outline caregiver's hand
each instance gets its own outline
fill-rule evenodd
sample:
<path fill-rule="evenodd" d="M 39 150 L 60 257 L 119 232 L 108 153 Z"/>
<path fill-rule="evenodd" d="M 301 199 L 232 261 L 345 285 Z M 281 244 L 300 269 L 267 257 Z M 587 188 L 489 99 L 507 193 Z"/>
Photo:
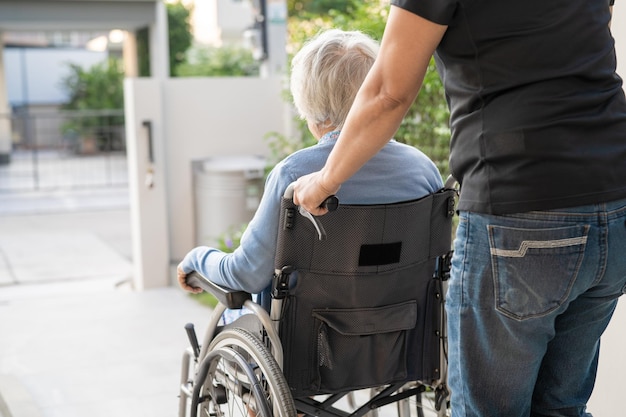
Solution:
<path fill-rule="evenodd" d="M 329 186 L 325 184 L 322 170 L 299 178 L 294 185 L 294 194 L 293 198 L 294 204 L 300 206 L 312 214 L 318 216 L 328 213 L 328 208 L 319 206 L 330 196 L 336 194 L 341 185 Z"/>

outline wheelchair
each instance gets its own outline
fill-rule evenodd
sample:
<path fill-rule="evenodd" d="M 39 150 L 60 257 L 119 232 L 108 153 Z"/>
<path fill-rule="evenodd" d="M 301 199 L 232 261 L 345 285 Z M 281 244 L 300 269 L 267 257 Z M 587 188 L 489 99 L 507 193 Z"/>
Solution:
<path fill-rule="evenodd" d="M 253 301 L 250 293 L 222 288 L 196 273 L 188 275 L 188 282 L 213 294 L 219 301 L 211 316 L 201 345 L 198 340 L 192 323 L 185 326 L 190 345 L 183 355 L 180 385 L 179 417 L 294 416 L 347 417 L 396 415 L 401 417 L 448 416 L 450 391 L 447 386 L 447 347 L 444 297 L 450 268 L 452 221 L 455 212 L 456 190 L 446 185 L 442 190 L 412 201 L 375 205 L 340 205 L 324 216 L 316 217 L 294 205 L 290 186 L 282 198 L 274 277 L 271 288 L 271 304 L 269 311 Z M 249 311 L 228 325 L 217 325 L 225 309 L 239 309 L 243 307 Z"/>

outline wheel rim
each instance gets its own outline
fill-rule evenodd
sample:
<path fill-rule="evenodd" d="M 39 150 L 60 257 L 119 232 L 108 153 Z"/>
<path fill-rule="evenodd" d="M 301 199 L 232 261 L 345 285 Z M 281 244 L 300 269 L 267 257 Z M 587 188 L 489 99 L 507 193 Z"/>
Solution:
<path fill-rule="evenodd" d="M 203 362 L 211 361 L 202 377 L 198 372 L 198 380 L 203 386 L 198 394 L 200 417 L 255 417 L 263 415 L 282 417 L 292 417 L 296 415 L 295 406 L 287 384 L 281 371 L 267 347 L 262 344 L 260 340 L 244 329 L 234 328 L 222 332 L 215 337 L 209 348 L 209 354 Z"/>

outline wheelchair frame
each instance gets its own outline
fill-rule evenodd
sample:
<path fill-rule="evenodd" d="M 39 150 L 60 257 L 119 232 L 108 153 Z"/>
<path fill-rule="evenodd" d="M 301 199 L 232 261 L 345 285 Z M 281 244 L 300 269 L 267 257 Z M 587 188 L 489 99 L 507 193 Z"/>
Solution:
<path fill-rule="evenodd" d="M 180 383 L 179 417 L 213 416 L 236 417 L 234 415 L 291 417 L 306 415 L 325 417 L 360 417 L 370 413 L 377 416 L 379 408 L 397 402 L 397 414 L 401 417 L 434 415 L 444 417 L 449 415 L 449 390 L 447 386 L 447 341 L 445 321 L 445 296 L 452 250 L 437 259 L 436 275 L 440 322 L 437 331 L 439 342 L 439 378 L 431 381 L 403 381 L 363 390 L 361 395 L 368 399 L 356 406 L 354 390 L 293 398 L 285 377 L 282 373 L 285 358 L 279 334 L 279 325 L 282 313 L 283 298 L 280 294 L 286 290 L 287 281 L 276 278 L 291 271 L 276 270 L 270 313 L 252 300 L 251 294 L 241 291 L 234 291 L 218 286 L 197 273 L 190 274 L 187 279 L 190 285 L 201 288 L 215 296 L 219 302 L 210 317 L 202 343 L 199 344 L 192 323 L 185 326 L 190 343 L 183 355 Z M 239 319 L 227 326 L 218 327 L 219 320 L 226 309 L 237 309 L 246 307 L 252 313 L 246 322 L 255 322 L 251 329 L 240 326 Z M 317 219 L 300 209 L 300 214 L 308 218 L 314 225 L 320 240 L 325 239 L 325 230 Z M 434 402 L 430 414 L 424 414 L 424 407 L 421 401 L 426 397 Z M 447 206 L 449 216 L 454 214 L 454 204 Z M 285 193 L 284 198 L 292 198 L 291 186 Z M 351 411 L 344 410 L 346 400 Z M 411 397 L 415 397 L 415 404 L 410 401 Z M 453 191 L 445 187 L 442 191 Z"/>

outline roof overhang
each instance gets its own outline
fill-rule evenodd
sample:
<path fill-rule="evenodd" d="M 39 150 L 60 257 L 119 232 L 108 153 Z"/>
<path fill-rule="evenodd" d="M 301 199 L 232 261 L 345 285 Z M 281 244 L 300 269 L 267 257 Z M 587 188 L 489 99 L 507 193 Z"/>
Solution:
<path fill-rule="evenodd" d="M 0 0 L 0 31 L 62 31 L 66 30 L 79 31 L 97 31 L 115 29 L 134 30 L 148 26 L 155 21 L 155 4 L 158 0 L 30 0 Z"/>

